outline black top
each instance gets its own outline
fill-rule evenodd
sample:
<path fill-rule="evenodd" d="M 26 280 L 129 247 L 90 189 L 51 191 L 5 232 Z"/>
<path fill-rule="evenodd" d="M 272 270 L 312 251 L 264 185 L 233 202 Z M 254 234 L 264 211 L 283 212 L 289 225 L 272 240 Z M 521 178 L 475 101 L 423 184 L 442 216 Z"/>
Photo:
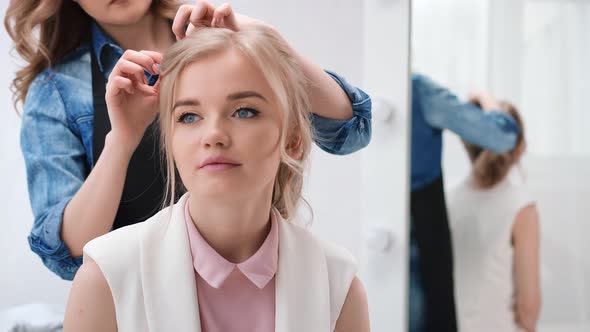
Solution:
<path fill-rule="evenodd" d="M 163 168 L 161 162 L 159 143 L 159 130 L 156 120 L 150 124 L 130 161 L 127 172 L 122 196 L 114 222 L 113 230 L 122 227 L 146 220 L 158 211 L 162 204 L 165 185 Z M 99 69 L 95 53 L 91 51 L 93 100 L 94 110 L 93 137 L 93 155 L 95 166 L 103 149 L 107 133 L 111 130 L 111 126 L 105 100 L 106 82 L 104 75 Z"/>

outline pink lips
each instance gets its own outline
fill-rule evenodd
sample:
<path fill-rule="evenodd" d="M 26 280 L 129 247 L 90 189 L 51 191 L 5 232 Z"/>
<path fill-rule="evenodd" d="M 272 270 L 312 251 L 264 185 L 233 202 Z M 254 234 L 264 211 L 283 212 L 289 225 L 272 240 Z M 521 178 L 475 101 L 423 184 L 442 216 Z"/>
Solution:
<path fill-rule="evenodd" d="M 212 171 L 220 171 L 230 169 L 242 165 L 237 162 L 231 159 L 224 157 L 219 156 L 215 157 L 208 157 L 200 164 L 199 169 L 207 170 Z"/>
<path fill-rule="evenodd" d="M 125 3 L 128 1 L 126 0 L 111 0 L 109 3 L 109 5 L 116 4 L 120 4 Z"/>

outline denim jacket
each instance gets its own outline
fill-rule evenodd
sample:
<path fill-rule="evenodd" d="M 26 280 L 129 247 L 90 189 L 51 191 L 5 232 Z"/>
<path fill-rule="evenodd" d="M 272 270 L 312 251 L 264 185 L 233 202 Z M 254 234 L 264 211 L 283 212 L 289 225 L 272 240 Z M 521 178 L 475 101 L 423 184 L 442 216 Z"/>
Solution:
<path fill-rule="evenodd" d="M 82 257 L 72 257 L 60 236 L 63 213 L 67 204 L 82 185 L 93 167 L 92 145 L 93 137 L 93 107 L 90 51 L 95 50 L 101 72 L 107 77 L 123 51 L 114 41 L 95 24 L 92 25 L 92 39 L 64 58 L 59 64 L 47 69 L 38 75 L 29 88 L 24 105 L 21 132 L 21 149 L 25 160 L 29 195 L 34 217 L 34 223 L 28 239 L 30 247 L 49 269 L 64 279 L 72 280 L 82 261 Z M 334 120 L 311 114 L 316 142 L 320 148 L 332 154 L 343 155 L 352 153 L 366 146 L 371 139 L 371 99 L 365 92 L 347 83 L 343 78 L 332 72 L 328 72 L 352 100 L 353 117 L 348 120 Z"/>
<path fill-rule="evenodd" d="M 479 146 L 497 153 L 507 152 L 515 147 L 520 129 L 514 119 L 506 113 L 498 110 L 485 112 L 471 103 L 463 101 L 448 90 L 434 82 L 427 77 L 419 74 L 413 74 L 412 79 L 412 114 L 411 143 L 411 191 L 422 188 L 436 180 L 442 173 L 441 165 L 442 153 L 442 131 L 447 128 L 469 143 Z"/>

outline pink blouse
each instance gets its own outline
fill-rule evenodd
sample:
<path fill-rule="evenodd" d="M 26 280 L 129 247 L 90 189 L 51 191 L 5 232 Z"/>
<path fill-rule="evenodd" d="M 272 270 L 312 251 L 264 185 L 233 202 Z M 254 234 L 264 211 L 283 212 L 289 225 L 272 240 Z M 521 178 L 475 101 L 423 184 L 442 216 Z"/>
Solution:
<path fill-rule="evenodd" d="M 195 271 L 202 332 L 251 331 L 262 332 L 275 330 L 275 276 L 278 264 L 278 227 L 275 215 L 271 212 L 271 231 L 257 252 L 247 260 L 239 264 L 235 264 L 228 261 L 216 252 L 202 237 L 193 223 L 187 204 L 185 204 L 185 218 Z"/>

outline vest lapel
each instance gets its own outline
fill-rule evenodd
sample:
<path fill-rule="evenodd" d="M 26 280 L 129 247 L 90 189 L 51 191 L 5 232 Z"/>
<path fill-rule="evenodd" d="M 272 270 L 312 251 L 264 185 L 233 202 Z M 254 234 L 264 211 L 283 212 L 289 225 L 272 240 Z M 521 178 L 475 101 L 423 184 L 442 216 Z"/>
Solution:
<path fill-rule="evenodd" d="M 276 277 L 276 303 L 275 320 L 276 332 L 298 332 L 302 331 L 311 332 L 319 331 L 326 332 L 330 330 L 330 305 L 329 282 L 327 263 L 320 244 L 306 231 L 279 218 L 279 259 Z"/>
<path fill-rule="evenodd" d="M 170 208 L 159 213 L 158 226 L 143 239 L 142 246 L 141 271 L 142 275 L 145 307 L 148 324 L 150 331 L 180 331 L 201 332 L 195 275 L 184 217 L 184 205 L 189 195 L 185 194 L 172 208 L 172 219 L 168 221 Z"/>

